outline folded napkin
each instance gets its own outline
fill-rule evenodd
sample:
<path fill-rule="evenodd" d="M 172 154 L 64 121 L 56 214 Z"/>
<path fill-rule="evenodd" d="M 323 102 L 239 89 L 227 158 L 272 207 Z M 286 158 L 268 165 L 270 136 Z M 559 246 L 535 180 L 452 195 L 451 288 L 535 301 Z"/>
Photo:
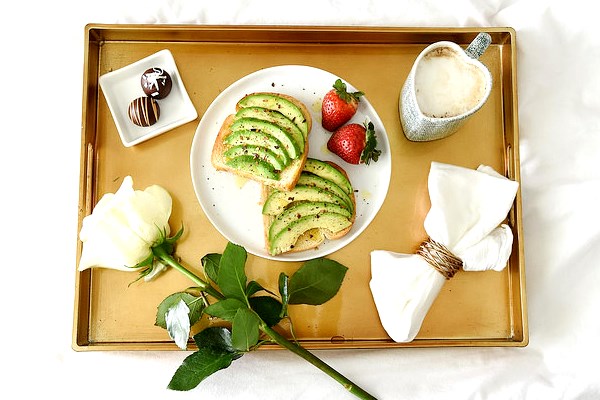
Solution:
<path fill-rule="evenodd" d="M 428 184 L 431 207 L 424 221 L 424 227 L 429 237 L 416 254 L 401 254 L 383 250 L 371 251 L 371 276 L 370 287 L 382 325 L 390 337 L 397 342 L 410 342 L 416 336 L 429 309 L 447 279 L 451 278 L 460 268 L 467 271 L 501 270 L 505 268 L 512 249 L 513 236 L 510 228 L 503 223 L 514 201 L 518 188 L 518 183 L 504 177 L 488 166 L 480 166 L 475 170 L 443 163 L 433 162 L 430 169 Z"/>

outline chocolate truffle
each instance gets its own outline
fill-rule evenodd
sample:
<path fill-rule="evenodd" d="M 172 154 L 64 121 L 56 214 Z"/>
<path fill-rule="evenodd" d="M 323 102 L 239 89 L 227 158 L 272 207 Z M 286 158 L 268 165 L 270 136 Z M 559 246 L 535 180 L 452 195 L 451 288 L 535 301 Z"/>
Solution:
<path fill-rule="evenodd" d="M 169 74 L 161 68 L 155 67 L 145 71 L 141 77 L 141 85 L 143 90 L 146 95 L 155 99 L 163 99 L 170 93 L 172 86 L 172 80 Z"/>
<path fill-rule="evenodd" d="M 129 104 L 128 111 L 128 115 L 132 122 L 137 125 L 143 127 L 147 127 L 153 125 L 158 121 L 160 114 L 160 109 L 158 103 L 154 98 L 146 97 L 138 97 Z"/>

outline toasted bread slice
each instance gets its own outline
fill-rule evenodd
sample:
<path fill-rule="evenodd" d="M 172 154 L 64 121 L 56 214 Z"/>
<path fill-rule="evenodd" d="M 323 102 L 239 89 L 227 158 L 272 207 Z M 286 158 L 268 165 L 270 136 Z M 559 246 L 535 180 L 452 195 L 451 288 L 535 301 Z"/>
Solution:
<path fill-rule="evenodd" d="M 268 252 L 272 255 L 304 251 L 316 248 L 327 240 L 336 240 L 348 234 L 352 228 L 356 217 L 356 202 L 353 192 L 350 196 L 352 204 L 352 208 L 341 206 L 346 209 L 344 214 L 350 223 L 342 229 L 333 231 L 322 227 L 309 229 L 300 234 L 295 242 L 290 246 L 284 250 L 272 248 L 272 236 L 271 227 L 275 220 L 281 213 L 277 215 L 269 215 L 263 213 L 264 233 L 265 246 Z M 261 203 L 264 204 L 275 189 L 266 185 L 262 185 Z M 338 165 L 332 162 L 326 162 L 330 165 L 337 169 L 348 179 L 346 171 Z M 288 211 L 297 204 L 301 203 L 308 204 L 310 201 L 301 200 L 297 202 L 292 202 L 285 207 Z M 323 212 L 327 211 L 323 209 Z"/>
<path fill-rule="evenodd" d="M 266 93 L 255 93 L 254 95 L 276 96 L 284 99 L 294 104 L 302 113 L 302 119 L 304 127 L 308 127 L 301 152 L 296 158 L 291 159 L 279 142 L 270 135 L 257 129 L 248 131 L 251 135 L 258 135 L 251 146 L 247 145 L 249 139 L 232 140 L 236 134 L 242 138 L 239 131 L 233 132 L 232 127 L 237 122 L 234 114 L 228 116 L 223 123 L 214 142 L 211 158 L 212 165 L 218 170 L 228 172 L 280 190 L 290 190 L 296 185 L 308 156 L 309 146 L 308 134 L 312 125 L 311 115 L 303 103 L 291 96 L 282 94 L 264 92 Z M 237 148 L 247 152 L 244 168 L 233 164 L 228 156 L 228 152 L 237 143 Z M 260 148 L 261 152 L 266 151 L 265 156 L 259 155 L 254 150 L 248 150 L 248 146 L 253 149 Z M 278 161 L 274 163 L 268 162 L 267 157 L 275 157 Z M 247 164 L 248 159 L 252 161 L 252 165 Z M 242 107 L 238 103 L 236 111 Z"/>

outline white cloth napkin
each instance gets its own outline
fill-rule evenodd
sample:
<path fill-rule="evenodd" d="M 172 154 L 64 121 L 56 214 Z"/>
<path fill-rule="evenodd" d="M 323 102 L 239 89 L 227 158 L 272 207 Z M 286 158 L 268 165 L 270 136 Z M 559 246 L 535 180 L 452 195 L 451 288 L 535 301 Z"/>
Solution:
<path fill-rule="evenodd" d="M 425 230 L 431 239 L 447 247 L 452 253 L 463 261 L 463 269 L 467 271 L 503 270 L 511 253 L 513 237 L 510 228 L 503 223 L 514 201 L 518 188 L 518 183 L 504 177 L 488 166 L 480 166 L 475 170 L 433 161 L 428 178 L 428 185 L 431 207 L 424 221 Z M 383 250 L 374 250 L 371 254 L 371 276 L 370 287 L 382 325 L 391 338 L 397 342 L 410 342 L 416 336 L 427 313 L 447 279 L 418 254 L 401 254 Z"/>

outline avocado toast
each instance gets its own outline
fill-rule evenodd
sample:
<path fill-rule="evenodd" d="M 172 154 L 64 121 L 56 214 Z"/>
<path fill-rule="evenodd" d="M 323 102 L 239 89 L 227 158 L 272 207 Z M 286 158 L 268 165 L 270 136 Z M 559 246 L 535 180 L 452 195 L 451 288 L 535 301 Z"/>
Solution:
<path fill-rule="evenodd" d="M 356 214 L 355 210 L 356 204 L 352 186 L 345 171 L 338 164 L 308 158 L 295 186 L 289 190 L 281 190 L 263 185 L 263 216 L 266 247 L 270 255 L 301 251 L 317 247 L 326 239 L 332 240 L 340 238 L 349 232 L 353 225 Z"/>
<path fill-rule="evenodd" d="M 312 123 L 311 115 L 304 104 L 292 96 L 278 93 L 259 92 L 246 95 L 236 103 L 236 113 L 228 116 L 222 124 L 214 144 L 210 160 L 217 170 L 226 171 L 261 183 L 268 186 L 282 190 L 290 190 L 296 185 L 308 155 L 308 137 Z"/>
<path fill-rule="evenodd" d="M 211 161 L 214 168 L 262 183 L 262 208 L 266 249 L 272 256 L 290 252 L 296 252 L 315 248 L 325 241 L 340 238 L 349 232 L 354 222 L 356 205 L 352 186 L 345 171 L 338 164 L 308 158 L 309 136 L 312 122 L 310 114 L 303 103 L 295 98 L 284 94 L 265 92 L 256 92 L 245 96 L 236 103 L 236 113 L 227 116 L 221 127 L 213 146 Z"/>

